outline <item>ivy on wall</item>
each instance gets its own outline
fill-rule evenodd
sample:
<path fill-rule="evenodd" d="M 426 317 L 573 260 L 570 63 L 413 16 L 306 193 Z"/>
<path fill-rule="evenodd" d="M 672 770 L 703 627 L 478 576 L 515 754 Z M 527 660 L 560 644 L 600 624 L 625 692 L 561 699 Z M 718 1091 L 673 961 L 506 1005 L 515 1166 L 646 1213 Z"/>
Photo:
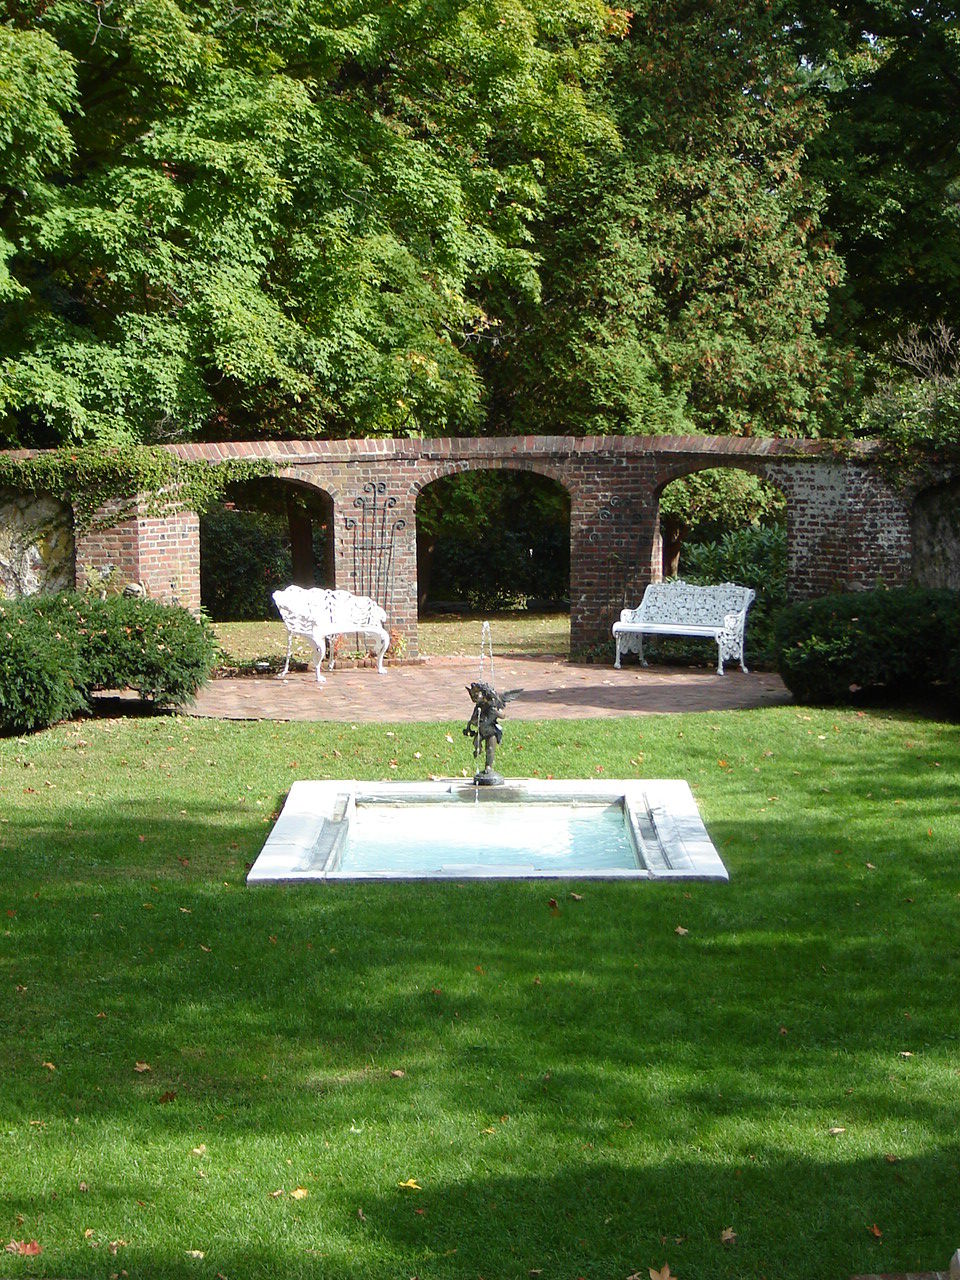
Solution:
<path fill-rule="evenodd" d="M 222 497 L 229 483 L 277 474 L 279 463 L 258 459 L 231 459 L 213 463 L 186 460 L 163 448 L 137 445 L 119 449 L 95 445 L 44 451 L 27 456 L 0 455 L 0 485 L 23 492 L 52 495 L 72 505 L 76 531 L 112 526 L 134 514 L 157 516 L 183 511 L 202 513 Z"/>

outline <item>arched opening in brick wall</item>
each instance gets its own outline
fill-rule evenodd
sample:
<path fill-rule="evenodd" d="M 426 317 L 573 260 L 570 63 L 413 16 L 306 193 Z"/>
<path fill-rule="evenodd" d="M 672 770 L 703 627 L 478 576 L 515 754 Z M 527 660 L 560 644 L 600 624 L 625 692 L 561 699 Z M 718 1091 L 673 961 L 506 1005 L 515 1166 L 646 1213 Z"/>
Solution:
<path fill-rule="evenodd" d="M 779 488 L 746 469 L 726 466 L 685 471 L 662 484 L 657 493 L 658 510 L 654 554 L 656 577 L 686 576 L 690 562 L 696 563 L 700 548 L 728 540 L 742 530 L 768 529 L 785 531 L 787 498 Z"/>
<path fill-rule="evenodd" d="M 416 504 L 418 611 L 420 619 L 443 613 L 488 613 L 508 610 L 535 613 L 569 613 L 570 588 L 570 494 L 561 482 L 531 469 L 497 468 L 462 468 L 437 478 L 420 489 Z"/>
<path fill-rule="evenodd" d="M 914 500 L 911 513 L 912 558 L 911 563 L 911 579 L 919 585 L 960 590 L 960 479 L 954 479 L 947 482 L 928 487 L 917 494 Z"/>
<path fill-rule="evenodd" d="M 306 586 L 334 586 L 333 549 L 333 501 L 324 490 L 286 478 L 266 477 L 229 485 L 224 501 L 211 508 L 200 520 L 200 585 L 202 606 L 215 621 L 275 619 L 277 614 L 270 598 L 273 591 L 294 582 Z"/>
<path fill-rule="evenodd" d="M 730 581 L 752 588 L 757 595 L 748 616 L 747 639 L 748 662 L 766 666 L 772 659 L 774 614 L 787 603 L 788 577 L 787 522 L 788 499 L 782 490 L 748 467 L 726 466 L 685 470 L 662 483 L 656 491 L 657 511 L 651 567 L 653 578 L 680 577 L 693 582 L 714 583 Z M 698 647 L 687 641 L 665 640 L 660 644 L 665 656 L 687 656 Z M 700 646 L 705 662 L 712 656 Z"/>

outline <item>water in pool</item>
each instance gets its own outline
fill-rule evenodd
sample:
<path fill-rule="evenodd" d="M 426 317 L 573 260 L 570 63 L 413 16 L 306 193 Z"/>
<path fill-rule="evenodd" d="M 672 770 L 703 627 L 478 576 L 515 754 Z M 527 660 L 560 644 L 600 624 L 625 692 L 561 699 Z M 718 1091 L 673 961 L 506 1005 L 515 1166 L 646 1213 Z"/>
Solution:
<path fill-rule="evenodd" d="M 381 872 L 415 876 L 466 873 L 502 867 L 516 874 L 574 875 L 580 873 L 635 869 L 639 866 L 621 803 L 582 806 L 530 802 L 443 806 L 411 804 L 367 803 L 358 802 L 339 868 L 341 874 Z"/>

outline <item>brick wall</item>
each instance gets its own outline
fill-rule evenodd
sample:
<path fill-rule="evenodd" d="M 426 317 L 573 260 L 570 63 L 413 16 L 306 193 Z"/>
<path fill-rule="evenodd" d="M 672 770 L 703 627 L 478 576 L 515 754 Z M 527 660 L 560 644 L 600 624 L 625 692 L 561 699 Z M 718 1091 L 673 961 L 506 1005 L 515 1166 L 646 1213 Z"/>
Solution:
<path fill-rule="evenodd" d="M 710 467 L 731 466 L 746 469 L 776 484 L 787 496 L 788 560 L 791 595 L 800 599 L 838 588 L 854 590 L 909 580 L 911 555 L 910 498 L 890 486 L 876 464 L 876 448 L 865 441 L 840 452 L 821 442 L 719 437 L 535 437 L 518 438 L 248 442 L 171 446 L 180 456 L 214 463 L 226 458 L 264 458 L 281 464 L 280 477 L 326 492 L 333 504 L 335 585 L 377 596 L 387 605 L 391 629 L 404 636 L 410 656 L 417 654 L 416 499 L 423 488 L 440 477 L 469 469 L 529 469 L 554 479 L 569 491 L 571 506 L 571 640 L 575 651 L 609 645 L 610 627 L 624 603 L 637 603 L 647 582 L 659 574 L 658 507 L 660 490 L 674 478 Z M 86 564 L 114 564 L 127 579 L 142 581 L 152 595 L 199 608 L 199 529 L 193 513 L 151 518 L 139 512 L 116 526 L 77 538 L 78 576 Z"/>
<path fill-rule="evenodd" d="M 110 516 L 119 506 L 114 502 L 96 513 L 92 528 L 76 535 L 76 563 L 77 585 L 82 587 L 87 579 L 87 568 L 94 568 L 104 576 L 114 570 L 123 582 L 141 582 L 151 597 L 183 605 L 196 612 L 200 606 L 199 555 L 199 519 L 193 512 L 179 512 L 166 516 L 145 515 L 138 502 L 134 514 L 112 525 Z"/>

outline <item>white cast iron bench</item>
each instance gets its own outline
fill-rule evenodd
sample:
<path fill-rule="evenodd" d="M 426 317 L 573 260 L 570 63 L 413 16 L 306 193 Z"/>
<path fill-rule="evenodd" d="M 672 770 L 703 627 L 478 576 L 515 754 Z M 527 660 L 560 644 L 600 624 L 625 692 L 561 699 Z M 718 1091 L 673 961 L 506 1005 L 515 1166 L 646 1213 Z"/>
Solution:
<path fill-rule="evenodd" d="M 319 684 L 325 681 L 320 669 L 325 655 L 327 642 L 342 634 L 356 633 L 372 637 L 376 643 L 377 671 L 384 674 L 383 659 L 391 639 L 385 627 L 386 611 L 372 599 L 342 590 L 307 588 L 294 585 L 273 593 L 272 597 L 288 632 L 287 658 L 280 678 L 287 677 L 294 638 L 298 636 L 307 640 L 313 647 L 316 657 L 316 674 Z M 334 650 L 331 642 L 329 669 L 334 668 Z"/>
<path fill-rule="evenodd" d="M 615 668 L 620 669 L 622 653 L 637 652 L 644 666 L 643 635 L 677 635 L 715 639 L 718 646 L 718 674 L 722 674 L 725 660 L 737 659 L 745 673 L 744 648 L 746 613 L 755 597 L 753 589 L 735 584 L 695 585 L 676 579 L 647 585 L 639 608 L 622 610 L 620 620 L 611 627 L 616 643 Z"/>

